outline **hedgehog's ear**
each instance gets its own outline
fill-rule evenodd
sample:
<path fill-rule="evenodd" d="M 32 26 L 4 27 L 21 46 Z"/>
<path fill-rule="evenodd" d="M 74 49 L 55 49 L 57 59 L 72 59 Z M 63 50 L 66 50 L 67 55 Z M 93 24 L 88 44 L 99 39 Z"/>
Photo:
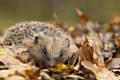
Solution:
<path fill-rule="evenodd" d="M 38 43 L 43 41 L 44 35 L 43 37 L 40 33 L 39 35 L 35 35 L 34 38 L 34 44 L 38 44 Z"/>
<path fill-rule="evenodd" d="M 38 36 L 35 36 L 34 40 L 34 44 L 38 44 Z"/>

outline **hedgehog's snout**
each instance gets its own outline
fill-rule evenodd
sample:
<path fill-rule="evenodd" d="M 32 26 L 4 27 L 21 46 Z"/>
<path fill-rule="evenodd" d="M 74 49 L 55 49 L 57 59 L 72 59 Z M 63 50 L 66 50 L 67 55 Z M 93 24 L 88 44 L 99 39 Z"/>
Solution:
<path fill-rule="evenodd" d="M 54 67 L 55 63 L 54 61 L 50 61 L 48 65 L 48 67 Z"/>

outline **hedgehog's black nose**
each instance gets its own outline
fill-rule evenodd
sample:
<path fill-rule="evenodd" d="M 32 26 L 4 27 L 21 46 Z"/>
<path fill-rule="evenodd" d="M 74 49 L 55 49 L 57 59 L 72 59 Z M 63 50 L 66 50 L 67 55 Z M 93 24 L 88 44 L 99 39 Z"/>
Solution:
<path fill-rule="evenodd" d="M 55 64 L 54 60 L 50 60 L 49 64 L 48 62 L 48 67 L 52 67 L 51 68 L 55 66 Z"/>
<path fill-rule="evenodd" d="M 54 64 L 49 64 L 48 67 L 52 67 L 50 68 L 54 67 Z"/>

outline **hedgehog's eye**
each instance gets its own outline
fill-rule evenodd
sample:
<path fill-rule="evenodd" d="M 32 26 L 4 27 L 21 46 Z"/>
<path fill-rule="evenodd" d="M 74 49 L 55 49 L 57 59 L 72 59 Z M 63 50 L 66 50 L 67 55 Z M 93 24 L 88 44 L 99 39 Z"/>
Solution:
<path fill-rule="evenodd" d="M 63 56 L 63 53 L 62 53 L 58 56 L 61 57 Z"/>
<path fill-rule="evenodd" d="M 42 48 L 42 52 L 45 54 L 47 54 L 48 53 L 46 48 L 44 48 L 43 50 Z"/>
<path fill-rule="evenodd" d="M 5 44 L 8 46 L 11 46 L 13 44 L 9 42 L 10 43 Z"/>

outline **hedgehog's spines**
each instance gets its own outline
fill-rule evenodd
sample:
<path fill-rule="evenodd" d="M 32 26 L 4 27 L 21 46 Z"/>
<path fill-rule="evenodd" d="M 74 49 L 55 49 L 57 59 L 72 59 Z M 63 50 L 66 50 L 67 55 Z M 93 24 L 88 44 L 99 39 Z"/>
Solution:
<path fill-rule="evenodd" d="M 73 42 L 73 41 L 69 35 L 61 29 L 59 28 L 54 27 L 52 24 L 33 21 L 29 22 L 21 22 L 16 24 L 10 28 L 8 30 L 5 34 L 4 36 L 4 40 L 3 42 L 5 47 L 12 51 L 13 49 L 14 51 L 12 52 L 19 53 L 23 49 L 24 52 L 24 48 L 31 48 L 28 50 L 32 50 L 30 51 L 32 55 L 39 60 L 46 61 L 45 63 L 48 64 L 52 63 L 50 62 L 54 62 L 58 61 L 55 59 L 57 59 L 62 62 L 62 61 L 66 60 L 68 56 L 72 54 L 77 48 Z M 44 54 L 42 53 L 42 49 L 43 49 L 46 48 L 48 50 L 49 54 Z M 63 52 L 64 56 L 60 58 L 59 55 L 61 54 L 61 50 Z M 48 58 L 47 57 L 51 59 L 50 61 L 46 59 Z M 22 56 L 24 57 L 23 54 Z M 54 61 L 51 60 L 53 59 Z M 19 54 L 18 56 L 20 56 Z M 21 56 L 20 58 L 22 58 Z M 57 58 L 54 58 L 55 57 Z"/>

